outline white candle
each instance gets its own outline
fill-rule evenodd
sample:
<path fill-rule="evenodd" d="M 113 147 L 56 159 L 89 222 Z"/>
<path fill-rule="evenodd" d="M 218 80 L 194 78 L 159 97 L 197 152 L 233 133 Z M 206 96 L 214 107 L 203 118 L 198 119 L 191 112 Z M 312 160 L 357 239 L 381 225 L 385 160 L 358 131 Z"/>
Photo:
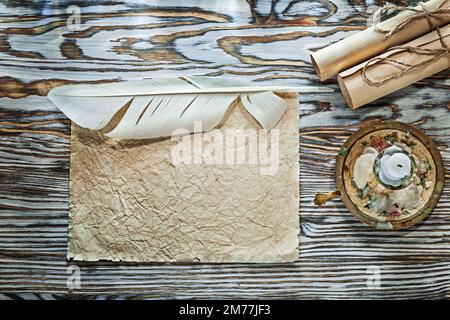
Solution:
<path fill-rule="evenodd" d="M 382 170 L 384 171 L 385 176 L 392 180 L 400 180 L 404 178 L 410 174 L 411 168 L 411 160 L 406 154 L 402 153 L 395 153 L 385 160 L 382 166 Z"/>
<path fill-rule="evenodd" d="M 396 187 L 399 186 L 404 178 L 410 175 L 412 163 L 410 158 L 405 154 L 401 152 L 398 152 L 391 155 L 384 155 L 381 159 L 380 168 L 380 172 L 379 177 L 383 183 Z"/>

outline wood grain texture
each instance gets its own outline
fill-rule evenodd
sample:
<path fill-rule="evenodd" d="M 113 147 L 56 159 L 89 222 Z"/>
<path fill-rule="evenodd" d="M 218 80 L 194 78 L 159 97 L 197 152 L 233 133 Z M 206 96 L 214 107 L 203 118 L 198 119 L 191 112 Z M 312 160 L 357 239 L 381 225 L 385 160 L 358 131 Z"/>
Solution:
<path fill-rule="evenodd" d="M 313 205 L 315 192 L 334 190 L 334 156 L 347 137 L 361 125 L 366 125 L 375 119 L 396 119 L 416 125 L 432 137 L 441 151 L 447 170 L 450 164 L 450 71 L 445 71 L 360 109 L 352 110 L 346 107 L 335 80 L 320 83 L 309 61 L 308 53 L 365 27 L 370 5 L 381 5 L 385 1 L 353 0 L 270 1 L 243 0 L 225 1 L 125 1 L 44 1 L 27 3 L 13 0 L 3 0 L 0 4 L 0 299 L 107 298 L 324 298 L 355 299 L 446 298 L 450 295 L 450 173 L 445 174 L 447 185 L 442 199 L 433 213 L 424 223 L 403 231 L 375 231 L 363 225 L 350 215 L 339 200 L 319 209 Z M 268 84 L 304 85 L 329 89 L 328 93 L 303 94 L 300 98 L 300 133 L 301 155 L 300 170 L 301 242 L 298 262 L 286 264 L 212 264 L 184 265 L 81 263 L 81 289 L 69 290 L 66 285 L 68 265 L 74 264 L 65 260 L 67 242 L 70 121 L 47 100 L 46 94 L 53 86 L 76 82 L 97 82 L 179 75 L 234 75 Z M 76 5 L 82 10 L 80 30 L 70 30 L 66 25 L 69 5 Z M 381 288 L 373 290 L 367 288 L 368 268 L 376 266 L 381 270 Z M 394 1 L 404 5 L 409 1 Z"/>

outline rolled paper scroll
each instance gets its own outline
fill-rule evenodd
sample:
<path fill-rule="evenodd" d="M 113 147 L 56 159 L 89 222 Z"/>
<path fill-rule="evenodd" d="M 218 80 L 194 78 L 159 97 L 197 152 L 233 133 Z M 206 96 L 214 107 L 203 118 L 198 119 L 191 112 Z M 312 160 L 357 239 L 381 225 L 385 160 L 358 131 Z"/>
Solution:
<path fill-rule="evenodd" d="M 450 67 L 450 56 L 449 52 L 450 42 L 450 24 L 435 31 L 429 33 L 400 47 L 393 48 L 385 53 L 372 59 L 370 61 L 362 63 L 348 70 L 341 72 L 338 76 L 339 85 L 348 105 L 354 109 L 407 86 L 446 69 Z"/>
<path fill-rule="evenodd" d="M 312 53 L 311 54 L 311 59 L 315 69 L 321 81 L 331 78 L 340 72 L 379 54 L 394 46 L 400 45 L 412 40 L 446 24 L 450 23 L 450 16 L 448 10 L 450 10 L 450 0 L 431 0 L 414 8 L 415 11 L 405 9 L 395 16 L 376 25 L 357 33 L 329 46 Z M 406 24 L 387 37 L 385 33 L 379 30 L 392 31 L 412 17 L 419 14 L 420 15 L 418 19 L 413 22 Z M 432 13 L 427 15 L 416 12 L 421 11 L 426 14 L 425 10 Z"/>

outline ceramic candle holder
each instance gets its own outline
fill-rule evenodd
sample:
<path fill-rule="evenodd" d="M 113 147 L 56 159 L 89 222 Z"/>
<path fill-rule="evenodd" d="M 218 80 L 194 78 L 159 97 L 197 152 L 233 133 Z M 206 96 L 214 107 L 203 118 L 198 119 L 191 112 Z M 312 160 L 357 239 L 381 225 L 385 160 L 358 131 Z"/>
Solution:
<path fill-rule="evenodd" d="M 354 216 L 363 222 L 377 229 L 403 229 L 419 222 L 429 215 L 438 202 L 444 187 L 444 166 L 441 155 L 432 140 L 425 134 L 416 128 L 404 123 L 393 121 L 386 121 L 372 124 L 361 129 L 353 134 L 344 144 L 337 156 L 335 176 L 337 191 L 317 194 L 315 200 L 316 205 L 323 205 L 329 200 L 340 197 L 345 205 Z"/>

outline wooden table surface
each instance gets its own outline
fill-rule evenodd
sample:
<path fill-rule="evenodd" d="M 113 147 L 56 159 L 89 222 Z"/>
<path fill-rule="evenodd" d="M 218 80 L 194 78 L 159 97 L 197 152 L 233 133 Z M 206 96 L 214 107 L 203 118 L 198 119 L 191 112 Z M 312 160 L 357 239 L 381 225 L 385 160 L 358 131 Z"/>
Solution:
<path fill-rule="evenodd" d="M 346 138 L 361 125 L 377 119 L 394 119 L 414 124 L 429 134 L 441 150 L 447 170 L 450 164 L 450 83 L 448 70 L 355 111 L 346 107 L 335 80 L 320 83 L 311 66 L 308 53 L 365 28 L 371 5 L 382 5 L 385 1 L 343 0 L 283 1 L 233 0 L 227 1 L 163 0 L 39 1 L 1 0 L 0 8 L 0 298 L 65 298 L 70 297 L 113 298 L 444 298 L 450 295 L 450 170 L 446 175 L 447 186 L 438 206 L 426 221 L 406 231 L 374 231 L 354 219 L 338 199 L 319 209 L 312 204 L 315 192 L 334 190 L 334 156 Z M 67 242 L 70 121 L 51 104 L 45 95 L 53 87 L 64 83 L 105 81 L 180 75 L 239 76 L 265 84 L 298 85 L 329 90 L 323 93 L 305 93 L 300 96 L 301 190 L 301 225 L 300 254 L 297 262 L 282 264 L 151 264 L 77 263 L 81 270 L 81 289 L 67 289 L 67 266 L 74 264 L 65 260 Z M 82 10 L 79 30 L 67 27 L 67 8 L 73 3 L 69 10 Z M 381 286 L 372 290 L 366 285 L 372 270 L 380 270 Z M 395 1 L 394 4 L 408 4 L 408 1 Z"/>

